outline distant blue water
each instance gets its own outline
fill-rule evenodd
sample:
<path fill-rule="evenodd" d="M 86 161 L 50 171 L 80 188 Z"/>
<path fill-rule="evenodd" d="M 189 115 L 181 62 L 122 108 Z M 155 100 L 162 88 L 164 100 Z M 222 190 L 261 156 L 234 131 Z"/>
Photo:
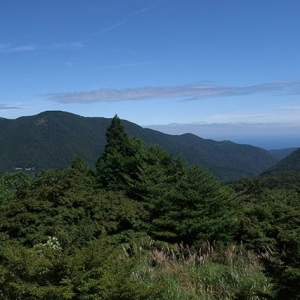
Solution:
<path fill-rule="evenodd" d="M 293 126 L 282 124 L 175 124 L 171 125 L 157 125 L 147 126 L 155 130 L 170 134 L 175 134 L 192 133 L 202 138 L 216 140 L 216 141 L 229 140 L 236 143 L 245 144 L 249 144 L 254 146 L 263 148 L 267 150 L 300 147 L 300 125 Z"/>
<path fill-rule="evenodd" d="M 296 147 L 300 147 L 300 136 L 279 136 L 275 137 L 271 136 L 256 136 L 258 137 L 252 136 L 247 136 L 243 137 L 239 136 L 240 137 L 228 137 L 228 140 L 230 140 L 236 143 L 243 144 L 249 144 L 254 146 L 263 148 L 267 150 L 278 149 L 291 148 Z M 221 137 L 216 140 L 222 140 L 222 138 Z"/>

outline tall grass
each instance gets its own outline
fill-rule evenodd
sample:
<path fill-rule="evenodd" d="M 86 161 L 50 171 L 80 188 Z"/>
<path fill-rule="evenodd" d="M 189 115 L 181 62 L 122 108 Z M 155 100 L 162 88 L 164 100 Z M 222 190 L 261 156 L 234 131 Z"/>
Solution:
<path fill-rule="evenodd" d="M 190 248 L 179 244 L 170 247 L 148 250 L 146 256 L 141 256 L 140 264 L 137 270 L 133 273 L 132 277 L 148 286 L 155 282 L 159 282 L 163 285 L 165 290 L 163 299 L 177 300 L 192 299 L 210 300 L 217 299 L 247 299 L 251 300 L 262 299 L 268 299 L 268 295 L 271 295 L 271 284 L 267 277 L 263 274 L 263 270 L 259 260 L 260 257 L 250 251 L 247 251 L 242 245 L 238 246 L 234 245 L 224 248 L 217 244 L 213 244 L 206 242 L 201 247 L 195 248 Z"/>

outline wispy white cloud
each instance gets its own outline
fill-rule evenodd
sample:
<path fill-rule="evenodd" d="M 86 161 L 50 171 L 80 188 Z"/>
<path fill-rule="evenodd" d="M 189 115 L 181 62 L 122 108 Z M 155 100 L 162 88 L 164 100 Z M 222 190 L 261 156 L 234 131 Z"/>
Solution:
<path fill-rule="evenodd" d="M 148 61 L 150 62 L 144 62 L 130 63 L 117 65 L 113 65 L 104 67 L 106 69 L 124 68 L 134 67 L 139 66 L 155 64 L 159 63 L 158 62 L 154 62 Z"/>
<path fill-rule="evenodd" d="M 143 8 L 138 10 L 137 10 L 133 12 L 129 15 L 131 17 L 142 14 L 146 12 L 154 9 L 156 7 L 154 6 L 148 6 Z"/>
<path fill-rule="evenodd" d="M 22 109 L 20 107 L 7 105 L 5 104 L 0 104 L 0 110 L 7 110 Z"/>
<path fill-rule="evenodd" d="M 274 117 L 274 113 L 266 112 L 258 112 L 256 111 L 251 113 L 249 112 L 239 113 L 241 112 L 233 113 L 223 113 L 215 114 L 206 119 L 211 123 L 228 123 L 232 122 L 233 119 L 234 121 L 235 122 L 239 122 L 251 120 L 255 121 L 257 123 L 262 122 L 264 123 L 273 121 Z"/>
<path fill-rule="evenodd" d="M 102 33 L 110 31 L 122 26 L 123 25 L 127 23 L 130 19 L 136 16 L 144 13 L 148 11 L 153 9 L 155 7 L 153 6 L 149 6 L 135 11 L 126 16 L 125 17 L 124 19 L 114 23 L 108 26 L 101 29 L 93 35 L 98 35 Z"/>
<path fill-rule="evenodd" d="M 271 93 L 275 95 L 300 94 L 300 81 L 280 81 L 282 82 L 267 83 L 241 87 L 237 86 L 225 86 L 210 84 L 195 84 L 171 86 L 155 86 L 134 88 L 122 89 L 103 89 L 88 91 L 57 93 L 46 94 L 45 96 L 54 101 L 61 103 L 83 103 L 104 102 L 133 101 L 165 99 L 176 100 L 202 100 L 212 98 L 229 97 L 267 93 Z"/>
<path fill-rule="evenodd" d="M 68 43 L 59 43 L 51 45 L 47 48 L 52 49 L 58 49 L 56 50 L 65 49 L 82 48 L 83 48 L 87 47 L 81 42 L 70 42 Z"/>
<path fill-rule="evenodd" d="M 33 51 L 37 49 L 35 45 L 24 45 L 20 46 L 4 45 L 0 45 L 0 52 L 10 53 L 13 52 L 18 52 Z"/>
<path fill-rule="evenodd" d="M 98 35 L 104 32 L 110 31 L 123 25 L 128 22 L 125 19 L 124 21 L 120 21 L 113 24 L 102 29 L 95 34 L 96 35 Z"/>
<path fill-rule="evenodd" d="M 25 45 L 17 46 L 13 45 L 5 44 L 0 45 L 0 53 L 6 53 L 21 52 L 25 52 L 39 50 L 52 50 L 50 49 L 57 50 L 73 49 L 80 48 L 85 48 L 86 46 L 81 42 L 68 42 L 64 43 L 58 43 L 46 46 L 42 46 L 38 47 L 35 45 Z"/>

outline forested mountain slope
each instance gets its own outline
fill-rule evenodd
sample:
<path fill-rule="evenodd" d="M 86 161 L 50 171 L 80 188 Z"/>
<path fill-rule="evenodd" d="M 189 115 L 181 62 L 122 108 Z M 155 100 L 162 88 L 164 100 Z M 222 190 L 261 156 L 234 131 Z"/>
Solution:
<path fill-rule="evenodd" d="M 103 153 L 99 155 L 93 170 L 88 167 L 80 156 L 76 156 L 69 167 L 62 169 L 47 169 L 30 176 L 24 172 L 13 172 L 0 175 L 0 291 L 1 299 L 59 299 L 64 300 L 87 299 L 162 300 L 201 299 L 299 299 L 300 269 L 299 265 L 300 225 L 299 187 L 285 189 L 280 182 L 272 189 L 264 187 L 259 177 L 243 179 L 230 185 L 219 181 L 208 171 L 198 166 L 191 166 L 181 157 L 174 157 L 157 145 L 146 146 L 139 138 L 128 136 L 120 119 L 115 115 L 106 131 L 106 142 Z M 49 126 L 53 119 L 38 119 L 38 126 Z"/>
<path fill-rule="evenodd" d="M 282 149 L 277 149 L 269 150 L 269 153 L 274 157 L 279 160 L 281 160 L 288 156 L 289 155 L 296 150 L 298 149 L 296 148 L 286 148 Z"/>
<path fill-rule="evenodd" d="M 238 186 L 247 186 L 246 189 L 257 190 L 261 190 L 262 188 L 275 189 L 283 189 L 294 190 L 299 192 L 300 188 L 300 148 L 296 149 L 296 150 L 259 175 L 251 178 L 247 178 L 236 181 L 234 184 Z"/>
<path fill-rule="evenodd" d="M 286 157 L 267 170 L 269 172 L 278 172 L 285 171 L 300 170 L 300 148 L 298 148 L 298 149 L 294 151 Z"/>
<path fill-rule="evenodd" d="M 106 130 L 112 119 L 98 117 L 96 118 L 84 117 L 61 111 L 47 111 L 37 115 L 19 118 L 14 120 L 0 119 L 0 173 L 12 171 L 16 168 L 33 168 L 37 169 L 52 168 L 64 168 L 70 164 L 75 155 L 80 155 L 89 166 L 94 166 L 97 159 L 104 150 L 106 141 L 105 136 Z M 227 141 L 218 142 L 201 138 L 192 134 L 186 134 L 177 136 L 165 134 L 151 129 L 145 129 L 133 123 L 126 121 L 122 121 L 128 135 L 135 136 L 141 139 L 147 144 L 157 144 L 174 155 L 181 155 L 190 163 L 202 165 L 212 171 L 216 177 L 222 180 L 231 180 L 258 174 L 274 165 L 277 161 L 267 150 L 248 145 L 242 145 Z"/>
<path fill-rule="evenodd" d="M 300 187 L 300 148 L 299 148 L 287 156 L 258 176 L 255 180 L 261 185 L 272 189 L 274 188 L 278 188 L 291 189 L 299 191 Z"/>

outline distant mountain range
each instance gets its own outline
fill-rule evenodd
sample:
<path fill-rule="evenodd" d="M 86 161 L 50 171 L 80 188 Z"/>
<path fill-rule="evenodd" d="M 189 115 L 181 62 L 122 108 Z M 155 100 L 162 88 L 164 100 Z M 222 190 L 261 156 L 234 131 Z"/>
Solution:
<path fill-rule="evenodd" d="M 279 149 L 269 150 L 269 153 L 274 157 L 279 160 L 282 160 L 283 159 L 298 149 L 299 148 L 287 148 L 283 149 Z"/>
<path fill-rule="evenodd" d="M 269 188 L 274 188 L 295 189 L 299 194 L 300 190 L 300 147 L 285 157 L 274 165 L 255 178 L 263 185 Z"/>
<path fill-rule="evenodd" d="M 299 148 L 292 152 L 267 170 L 266 169 L 266 173 L 274 172 L 291 171 L 299 171 L 300 169 L 300 148 Z"/>
<path fill-rule="evenodd" d="M 105 133 L 112 119 L 97 117 L 85 117 L 61 111 L 47 111 L 37 115 L 22 117 L 13 120 L 0 118 L 0 173 L 13 171 L 17 168 L 23 168 L 40 170 L 46 168 L 64 168 L 70 165 L 75 155 L 80 155 L 90 167 L 93 167 L 99 155 L 103 152 L 106 141 Z M 192 134 L 174 135 L 165 134 L 158 131 L 141 127 L 128 121 L 122 120 L 123 124 L 128 135 L 135 136 L 141 139 L 147 144 L 157 144 L 174 155 L 182 155 L 189 163 L 198 164 L 210 170 L 219 180 L 233 180 L 258 174 L 268 169 L 279 161 L 278 155 L 254 146 L 237 144 L 229 141 L 218 142 L 213 140 L 204 139 Z"/>

